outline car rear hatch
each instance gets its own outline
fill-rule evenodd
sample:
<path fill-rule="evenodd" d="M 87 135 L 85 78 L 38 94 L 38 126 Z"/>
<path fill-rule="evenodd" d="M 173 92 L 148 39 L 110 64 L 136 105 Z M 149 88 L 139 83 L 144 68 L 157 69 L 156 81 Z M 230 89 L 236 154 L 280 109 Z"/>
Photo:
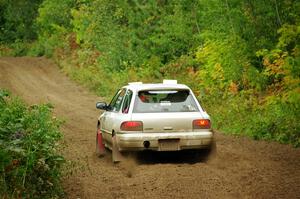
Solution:
<path fill-rule="evenodd" d="M 136 113 L 132 114 L 132 120 L 135 121 L 142 121 L 143 125 L 143 132 L 148 133 L 174 132 L 192 132 L 193 130 L 193 121 L 197 119 L 201 119 L 202 115 L 198 112 L 186 112 L 184 113 Z"/>
<path fill-rule="evenodd" d="M 192 94 L 190 90 L 186 89 L 159 89 L 155 90 L 143 90 L 138 92 L 135 98 L 134 106 L 132 116 L 132 121 L 143 121 L 143 131 L 152 133 L 157 132 L 189 132 L 193 131 L 193 121 L 197 119 L 205 119 L 201 113 L 199 107 Z"/>

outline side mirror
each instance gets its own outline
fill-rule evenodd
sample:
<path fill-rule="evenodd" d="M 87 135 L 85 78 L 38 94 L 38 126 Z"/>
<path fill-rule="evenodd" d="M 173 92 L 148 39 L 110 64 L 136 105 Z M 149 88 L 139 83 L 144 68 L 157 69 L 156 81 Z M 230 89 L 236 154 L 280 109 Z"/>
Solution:
<path fill-rule="evenodd" d="M 97 102 L 96 105 L 97 110 L 98 109 L 107 110 L 108 107 L 106 103 L 104 102 Z"/>

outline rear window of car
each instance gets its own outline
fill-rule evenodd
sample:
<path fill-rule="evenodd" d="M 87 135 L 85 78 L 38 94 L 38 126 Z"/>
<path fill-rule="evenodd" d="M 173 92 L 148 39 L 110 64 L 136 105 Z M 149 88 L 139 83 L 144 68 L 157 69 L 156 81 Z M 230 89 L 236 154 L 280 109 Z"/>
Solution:
<path fill-rule="evenodd" d="M 146 113 L 169 112 L 194 112 L 199 111 L 199 110 L 194 99 L 191 94 L 189 90 L 145 90 L 147 91 L 142 91 L 138 92 L 138 95 L 135 100 L 135 104 L 133 110 L 134 113 Z"/>

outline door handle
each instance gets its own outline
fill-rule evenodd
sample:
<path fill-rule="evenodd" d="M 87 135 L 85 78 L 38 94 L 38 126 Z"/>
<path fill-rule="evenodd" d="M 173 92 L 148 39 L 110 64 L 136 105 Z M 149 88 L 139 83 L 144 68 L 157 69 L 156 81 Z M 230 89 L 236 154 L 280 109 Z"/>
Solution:
<path fill-rule="evenodd" d="M 173 130 L 173 127 L 166 127 L 162 128 L 165 130 Z"/>

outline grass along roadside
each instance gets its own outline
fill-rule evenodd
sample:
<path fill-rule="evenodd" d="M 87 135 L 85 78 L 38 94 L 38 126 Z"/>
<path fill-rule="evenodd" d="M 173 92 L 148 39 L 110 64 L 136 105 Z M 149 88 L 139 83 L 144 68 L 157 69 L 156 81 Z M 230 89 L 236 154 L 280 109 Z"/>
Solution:
<path fill-rule="evenodd" d="M 8 91 L 0 89 L 0 194 L 1 198 L 58 198 L 63 196 L 63 190 L 61 184 L 62 171 L 65 161 L 64 157 L 60 153 L 62 146 L 61 141 L 63 136 L 60 130 L 62 122 L 56 118 L 52 116 L 52 104 L 35 105 L 27 106 L 21 99 L 11 96 Z"/>

